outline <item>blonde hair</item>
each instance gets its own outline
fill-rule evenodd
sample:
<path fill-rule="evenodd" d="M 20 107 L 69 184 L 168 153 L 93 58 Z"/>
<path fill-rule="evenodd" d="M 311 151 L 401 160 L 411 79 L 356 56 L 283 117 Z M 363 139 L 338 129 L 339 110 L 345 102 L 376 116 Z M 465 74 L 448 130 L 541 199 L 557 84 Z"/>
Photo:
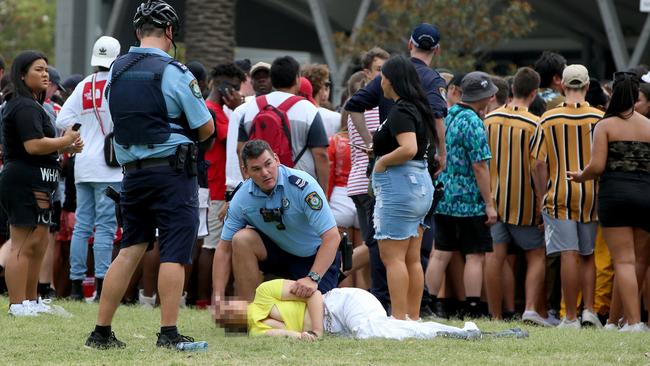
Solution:
<path fill-rule="evenodd" d="M 348 80 L 346 89 L 348 94 L 348 101 L 356 92 L 364 87 L 368 81 L 366 76 L 363 71 L 358 71 L 350 76 Z M 341 112 L 341 131 L 347 131 L 347 121 L 349 116 L 349 112 L 343 108 Z"/>

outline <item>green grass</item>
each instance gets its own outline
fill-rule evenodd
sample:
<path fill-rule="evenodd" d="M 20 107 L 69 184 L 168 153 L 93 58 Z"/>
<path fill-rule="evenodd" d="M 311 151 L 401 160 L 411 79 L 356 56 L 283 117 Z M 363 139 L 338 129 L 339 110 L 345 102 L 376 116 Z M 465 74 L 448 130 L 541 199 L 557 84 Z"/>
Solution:
<path fill-rule="evenodd" d="M 155 348 L 155 342 L 158 329 L 159 309 L 148 310 L 133 306 L 122 306 L 118 311 L 113 328 L 118 338 L 127 343 L 127 349 L 103 351 L 87 349 L 83 345 L 94 324 L 98 305 L 56 301 L 75 316 L 68 319 L 47 315 L 36 318 L 12 318 L 6 314 L 8 302 L 6 297 L 0 297 L 0 365 L 92 364 L 97 365 L 256 365 L 472 365 L 476 366 L 509 364 L 526 365 L 608 365 L 613 364 L 650 365 L 650 359 L 644 354 L 650 351 L 650 334 L 626 334 L 593 330 L 574 331 L 526 327 L 521 324 L 483 321 L 476 322 L 483 331 L 494 331 L 517 326 L 525 327 L 530 333 L 529 339 L 485 339 L 478 341 L 468 341 L 447 339 L 396 341 L 383 340 L 361 341 L 330 337 L 314 343 L 283 339 L 235 337 L 225 337 L 223 331 L 214 326 L 207 311 L 181 310 L 179 328 L 182 333 L 209 342 L 208 352 L 184 353 Z"/>

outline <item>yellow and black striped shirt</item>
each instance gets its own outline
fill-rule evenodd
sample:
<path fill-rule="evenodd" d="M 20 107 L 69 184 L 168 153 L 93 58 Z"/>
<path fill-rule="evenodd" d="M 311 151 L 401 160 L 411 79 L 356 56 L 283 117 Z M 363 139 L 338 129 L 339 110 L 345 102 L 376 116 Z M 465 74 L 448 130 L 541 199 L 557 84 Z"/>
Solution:
<path fill-rule="evenodd" d="M 587 102 L 575 104 L 564 103 L 559 107 L 548 111 L 542 116 L 536 133 L 532 158 L 548 163 L 549 180 L 544 200 L 544 209 L 550 215 L 559 219 L 570 220 L 587 223 L 597 220 L 596 203 L 596 181 L 578 183 L 567 180 L 565 172 L 583 170 L 590 161 L 594 126 L 602 118 L 603 114 L 600 110 L 590 107 Z"/>
<path fill-rule="evenodd" d="M 505 223 L 516 225 L 534 225 L 536 211 L 531 170 L 531 148 L 538 122 L 538 117 L 528 112 L 526 108 L 506 105 L 488 114 L 484 121 L 489 145 L 493 157 L 490 161 L 491 195 L 497 210 L 499 220 Z"/>

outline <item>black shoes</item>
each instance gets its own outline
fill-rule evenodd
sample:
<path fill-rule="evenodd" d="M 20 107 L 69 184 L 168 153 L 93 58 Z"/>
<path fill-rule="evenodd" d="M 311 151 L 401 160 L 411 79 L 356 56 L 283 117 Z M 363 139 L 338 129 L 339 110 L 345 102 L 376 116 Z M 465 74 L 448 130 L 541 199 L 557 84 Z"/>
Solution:
<path fill-rule="evenodd" d="M 87 347 L 99 349 L 122 348 L 126 348 L 126 344 L 116 338 L 114 332 L 111 332 L 110 336 L 106 337 L 102 335 L 97 332 L 93 331 L 89 336 L 85 344 Z"/>
<path fill-rule="evenodd" d="M 182 335 L 177 333 L 175 337 L 171 337 L 162 333 L 157 333 L 158 338 L 156 344 L 157 347 L 161 347 L 173 349 L 176 349 L 177 344 L 185 342 L 194 342 L 194 338 L 187 336 Z"/>
<path fill-rule="evenodd" d="M 81 280 L 72 280 L 71 283 L 71 291 L 70 295 L 68 299 L 76 301 L 83 301 L 86 299 L 85 298 L 83 294 L 83 281 Z"/>

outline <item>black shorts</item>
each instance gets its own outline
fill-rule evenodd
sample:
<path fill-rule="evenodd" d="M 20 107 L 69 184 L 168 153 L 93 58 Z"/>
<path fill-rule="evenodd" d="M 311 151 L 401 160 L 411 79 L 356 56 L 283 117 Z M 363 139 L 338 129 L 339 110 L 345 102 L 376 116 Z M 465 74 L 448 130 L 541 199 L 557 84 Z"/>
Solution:
<path fill-rule="evenodd" d="M 300 257 L 289 253 L 280 248 L 273 240 L 259 230 L 254 229 L 260 236 L 267 252 L 267 257 L 265 261 L 259 263 L 259 267 L 262 272 L 266 274 L 272 274 L 281 278 L 295 280 L 306 277 L 313 265 L 316 255 L 308 257 Z M 318 287 L 322 294 L 338 286 L 338 282 L 339 270 L 341 262 L 341 255 L 338 251 L 334 262 L 322 277 Z"/>
<path fill-rule="evenodd" d="M 435 236 L 434 249 L 442 251 L 458 251 L 464 254 L 480 254 L 492 251 L 492 239 L 490 229 L 485 223 L 488 216 L 459 217 L 437 214 L 435 214 L 434 219 L 436 229 Z"/>
<path fill-rule="evenodd" d="M 189 177 L 185 171 L 181 171 L 165 166 L 160 166 L 128 172 L 123 179 L 120 201 L 123 229 L 121 248 L 143 243 L 148 243 L 148 250 L 153 248 L 156 229 L 158 230 L 161 263 L 174 263 L 187 264 L 191 263 L 192 253 L 198 235 L 199 215 L 198 186 L 196 177 Z"/>
<path fill-rule="evenodd" d="M 53 226 L 54 222 L 54 216 L 52 202 L 52 196 L 55 189 L 58 184 L 59 169 L 56 167 L 44 168 L 45 174 L 41 175 L 40 168 L 28 166 L 23 163 L 7 163 L 0 175 L 0 205 L 6 216 L 7 224 L 19 227 L 28 227 L 33 228 L 39 225 Z M 42 192 L 48 195 L 49 204 L 49 208 L 40 208 L 36 198 L 35 192 Z M 45 176 L 51 178 L 52 182 L 43 182 L 40 176 Z"/>

